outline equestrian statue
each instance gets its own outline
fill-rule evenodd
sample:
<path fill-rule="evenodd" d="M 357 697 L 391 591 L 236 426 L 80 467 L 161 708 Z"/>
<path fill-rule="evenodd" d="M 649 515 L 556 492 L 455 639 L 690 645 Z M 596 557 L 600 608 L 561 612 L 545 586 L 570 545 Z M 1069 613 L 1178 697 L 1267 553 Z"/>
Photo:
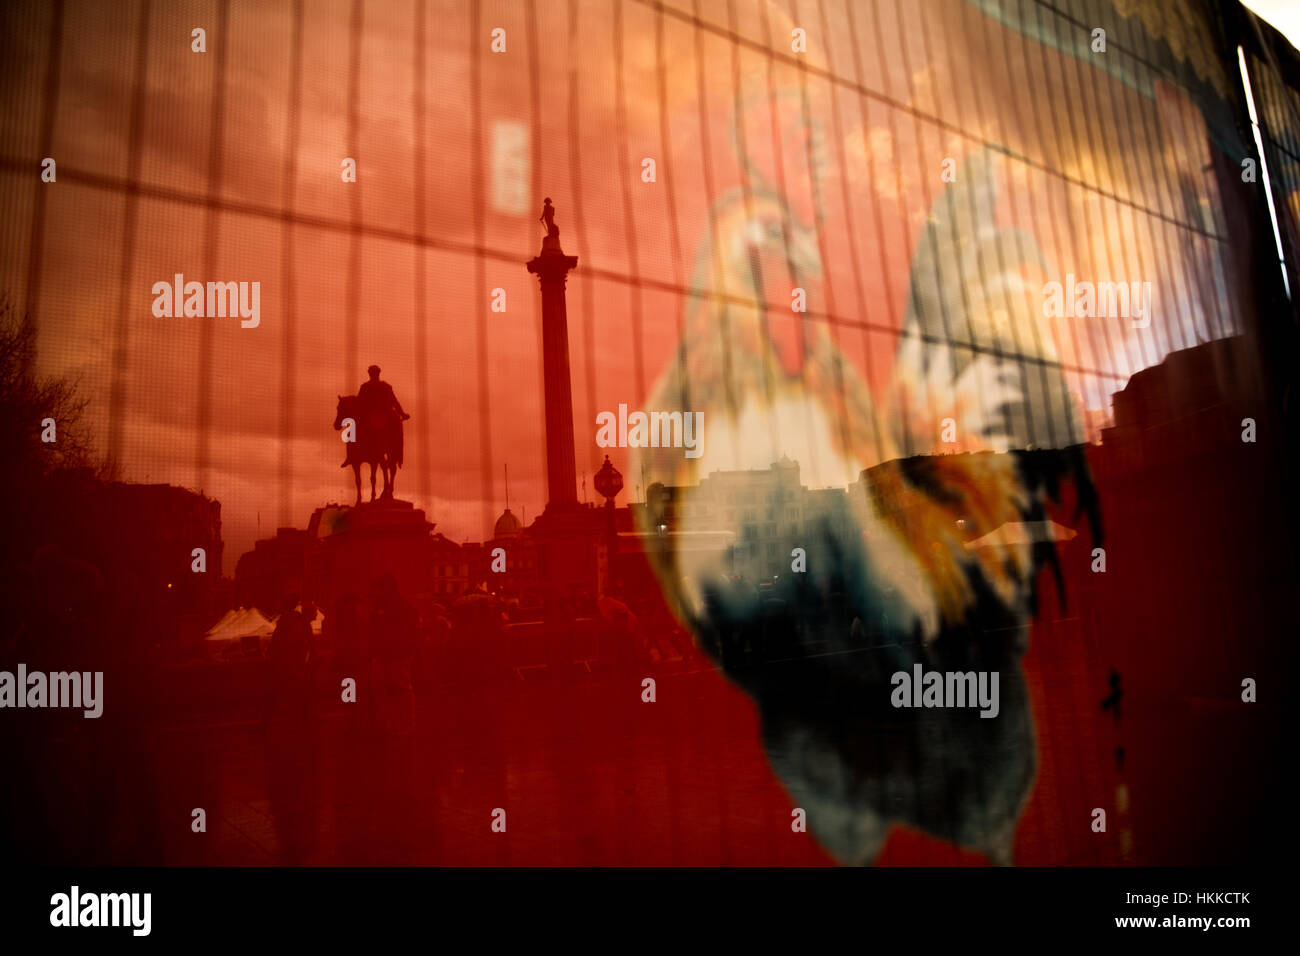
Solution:
<path fill-rule="evenodd" d="M 383 474 L 383 489 L 381 498 L 393 498 L 395 473 L 403 463 L 403 444 L 402 423 L 410 418 L 400 404 L 390 384 L 380 379 L 380 367 L 373 365 L 368 368 L 369 379 L 362 384 L 355 396 L 338 396 L 334 430 L 345 430 L 346 457 L 341 467 L 353 467 L 357 492 L 356 505 L 361 504 L 361 464 L 370 464 L 371 501 L 376 501 L 376 470 Z"/>

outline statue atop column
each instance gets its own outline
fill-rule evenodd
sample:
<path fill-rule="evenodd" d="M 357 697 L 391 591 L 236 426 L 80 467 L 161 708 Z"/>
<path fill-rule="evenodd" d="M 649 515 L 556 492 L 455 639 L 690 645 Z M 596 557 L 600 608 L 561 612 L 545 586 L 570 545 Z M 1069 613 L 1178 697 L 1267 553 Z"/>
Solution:
<path fill-rule="evenodd" d="M 559 238 L 560 232 L 554 221 L 554 215 L 555 211 L 551 200 L 548 196 L 544 201 L 544 209 L 539 221 L 545 224 L 547 233 L 543 241 L 543 251 L 555 250 L 560 252 Z"/>
<path fill-rule="evenodd" d="M 546 430 L 547 486 L 548 496 L 545 513 L 577 508 L 573 416 L 568 347 L 567 311 L 565 293 L 566 277 L 578 264 L 578 257 L 565 255 L 560 246 L 559 230 L 554 221 L 555 212 L 551 199 L 547 196 L 540 220 L 548 229 L 540 253 L 527 263 L 527 271 L 538 276 L 542 298 L 543 375 Z"/>

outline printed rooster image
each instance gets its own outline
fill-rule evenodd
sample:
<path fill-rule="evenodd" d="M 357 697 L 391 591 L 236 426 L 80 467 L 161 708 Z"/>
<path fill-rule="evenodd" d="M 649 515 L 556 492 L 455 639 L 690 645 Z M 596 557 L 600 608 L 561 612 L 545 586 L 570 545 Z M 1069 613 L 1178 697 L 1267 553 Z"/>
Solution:
<path fill-rule="evenodd" d="M 669 448 L 642 448 L 632 466 L 647 488 L 642 528 L 663 540 L 652 556 L 665 593 L 700 645 L 756 701 L 770 763 L 821 844 L 842 863 L 872 863 L 894 824 L 905 824 L 984 855 L 994 863 L 1011 863 L 1014 832 L 1036 776 L 1034 730 L 1020 661 L 1028 645 L 1038 572 L 1049 567 L 1063 589 L 1056 545 L 1075 533 L 1048 520 L 1048 504 L 1060 500 L 1061 479 L 1072 478 L 1098 544 L 1101 520 L 1082 453 L 1083 432 L 1040 308 L 1042 256 L 1031 235 L 995 224 L 997 157 L 976 151 L 935 202 L 912 257 L 909 296 L 890 383 L 875 392 L 836 341 L 835 317 L 790 311 L 789 289 L 815 287 L 822 270 L 815 230 L 763 185 L 721 197 L 697 264 L 696 287 L 712 290 L 690 305 L 678 351 L 653 390 L 648 407 L 704 412 L 703 457 L 694 461 Z M 998 672 L 1001 706 L 991 719 L 974 707 L 900 708 L 891 705 L 892 675 L 923 671 Z M 727 546 L 701 547 L 700 542 L 719 532 L 729 533 Z M 741 490 L 718 495 L 719 480 Z"/>

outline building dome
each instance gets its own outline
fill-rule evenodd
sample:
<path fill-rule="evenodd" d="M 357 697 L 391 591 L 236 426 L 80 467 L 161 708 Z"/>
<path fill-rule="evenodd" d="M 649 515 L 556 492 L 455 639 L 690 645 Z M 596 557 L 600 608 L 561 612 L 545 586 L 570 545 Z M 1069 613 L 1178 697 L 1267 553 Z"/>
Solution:
<path fill-rule="evenodd" d="M 519 519 L 507 507 L 497 520 L 494 526 L 494 538 L 517 536 L 522 530 L 522 525 Z"/>

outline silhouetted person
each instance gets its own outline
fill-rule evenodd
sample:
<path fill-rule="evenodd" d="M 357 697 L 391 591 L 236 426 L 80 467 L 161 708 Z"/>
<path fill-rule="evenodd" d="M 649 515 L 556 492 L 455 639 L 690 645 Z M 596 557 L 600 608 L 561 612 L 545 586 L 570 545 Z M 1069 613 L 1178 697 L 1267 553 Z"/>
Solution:
<path fill-rule="evenodd" d="M 319 614 L 318 608 L 311 602 L 303 601 L 300 613 L 305 626 L 306 652 L 306 664 L 302 675 L 304 699 L 304 715 L 310 721 L 315 715 L 315 701 L 316 673 L 319 663 L 312 626 Z"/>
<path fill-rule="evenodd" d="M 280 864 L 297 865 L 307 861 L 315 833 L 314 823 L 318 796 L 314 781 L 316 764 L 311 724 L 312 622 L 316 615 L 315 607 L 305 601 L 301 612 L 295 609 L 298 599 L 292 595 L 285 599 L 282 612 L 272 637 L 270 658 L 273 694 L 271 720 L 283 719 L 269 734 L 266 756 L 268 794 L 280 849 Z"/>
<path fill-rule="evenodd" d="M 309 700 L 308 671 L 311 647 L 310 620 L 295 609 L 298 602 L 297 595 L 289 595 L 284 601 L 281 615 L 272 636 L 270 654 L 271 676 L 266 718 L 266 722 L 277 716 L 288 716 L 294 723 L 306 721 Z"/>
<path fill-rule="evenodd" d="M 400 594 L 396 580 L 391 574 L 386 574 L 375 581 L 373 588 L 370 643 L 375 700 L 375 726 L 382 734 L 403 735 L 411 732 L 414 720 L 414 699 L 412 679 L 412 667 L 417 638 L 418 616 L 412 607 Z"/>
<path fill-rule="evenodd" d="M 336 600 L 333 611 L 326 620 L 330 641 L 336 653 L 337 671 L 336 686 L 342 687 L 342 680 L 350 678 L 356 682 L 357 695 L 356 703 L 350 704 L 353 726 L 369 723 L 373 699 L 366 625 L 363 601 L 353 593 L 347 592 Z"/>
<path fill-rule="evenodd" d="M 1121 705 L 1123 694 L 1121 686 L 1121 679 L 1118 671 L 1113 669 L 1109 677 L 1110 695 L 1101 702 L 1102 709 L 1112 709 L 1114 720 L 1119 721 L 1121 714 Z"/>

